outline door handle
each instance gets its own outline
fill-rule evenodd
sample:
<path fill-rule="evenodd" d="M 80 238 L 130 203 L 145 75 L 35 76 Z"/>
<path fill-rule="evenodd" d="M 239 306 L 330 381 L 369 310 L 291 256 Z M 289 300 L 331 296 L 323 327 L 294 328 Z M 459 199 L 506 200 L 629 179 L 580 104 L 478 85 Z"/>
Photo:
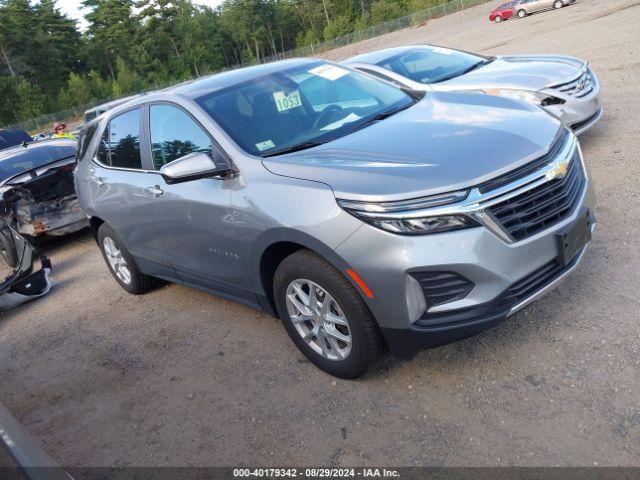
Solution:
<path fill-rule="evenodd" d="M 153 187 L 148 187 L 145 189 L 147 193 L 148 193 L 154 196 L 154 197 L 158 197 L 162 195 L 165 192 L 157 185 Z"/>

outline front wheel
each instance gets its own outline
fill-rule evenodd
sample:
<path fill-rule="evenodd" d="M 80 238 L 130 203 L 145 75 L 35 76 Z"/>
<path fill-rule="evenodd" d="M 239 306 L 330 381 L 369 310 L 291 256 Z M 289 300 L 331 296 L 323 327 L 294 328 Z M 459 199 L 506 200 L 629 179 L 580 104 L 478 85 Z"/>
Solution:
<path fill-rule="evenodd" d="M 527 14 L 525 10 L 523 9 L 522 9 L 517 12 L 517 14 L 518 18 L 522 18 L 526 17 Z"/>
<path fill-rule="evenodd" d="M 497 16 L 494 18 L 494 22 L 496 23 L 500 23 L 502 20 L 501 16 Z"/>
<path fill-rule="evenodd" d="M 375 321 L 357 290 L 340 272 L 318 255 L 308 250 L 301 250 L 294 253 L 281 262 L 276 271 L 274 279 L 274 293 L 277 311 L 289 336 L 304 355 L 319 368 L 335 376 L 342 378 L 357 378 L 380 359 L 383 351 L 383 342 Z"/>
<path fill-rule="evenodd" d="M 564 3 L 560 0 L 556 0 L 554 3 L 554 7 L 555 9 L 559 9 L 563 7 L 564 5 Z"/>

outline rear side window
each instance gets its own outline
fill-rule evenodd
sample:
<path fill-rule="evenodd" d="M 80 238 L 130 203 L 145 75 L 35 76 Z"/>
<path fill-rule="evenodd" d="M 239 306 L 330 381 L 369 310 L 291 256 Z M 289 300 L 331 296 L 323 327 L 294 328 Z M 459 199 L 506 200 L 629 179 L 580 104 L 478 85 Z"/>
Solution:
<path fill-rule="evenodd" d="M 126 112 L 113 118 L 110 122 L 108 128 L 108 146 L 110 161 L 110 165 L 114 167 L 134 169 L 142 169 L 140 150 L 140 109 L 135 109 Z"/>
<path fill-rule="evenodd" d="M 80 146 L 79 150 L 78 159 L 80 161 L 83 159 L 94 136 L 96 132 L 97 128 L 97 124 L 93 124 L 89 126 L 83 133 L 80 140 Z"/>
<path fill-rule="evenodd" d="M 210 153 L 212 148 L 212 142 L 209 136 L 192 118 L 179 108 L 169 105 L 151 105 L 150 110 L 150 128 L 154 169 L 158 170 L 164 165 L 193 152 L 205 152 Z"/>

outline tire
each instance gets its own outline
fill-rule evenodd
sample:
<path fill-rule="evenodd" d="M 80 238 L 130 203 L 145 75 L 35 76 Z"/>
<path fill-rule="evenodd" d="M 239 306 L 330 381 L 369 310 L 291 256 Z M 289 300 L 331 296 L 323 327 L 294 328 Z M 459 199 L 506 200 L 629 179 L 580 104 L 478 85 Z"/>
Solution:
<path fill-rule="evenodd" d="M 155 279 L 140 272 L 134 260 L 124 245 L 121 239 L 113 229 L 106 224 L 102 224 L 98 231 L 98 243 L 104 259 L 110 271 L 114 278 L 123 289 L 132 294 L 137 295 L 145 293 L 152 289 L 156 283 Z"/>
<path fill-rule="evenodd" d="M 553 6 L 554 6 L 555 9 L 559 9 L 563 7 L 564 7 L 564 3 L 560 0 L 556 0 L 558 1 L 555 1 Z"/>
<path fill-rule="evenodd" d="M 527 12 L 523 9 L 519 9 L 517 13 L 518 18 L 525 18 L 527 16 Z"/>
<path fill-rule="evenodd" d="M 495 23 L 501 23 L 502 21 L 502 17 L 498 15 L 498 16 L 495 17 L 494 20 Z"/>
<path fill-rule="evenodd" d="M 362 375 L 381 358 L 384 350 L 384 344 L 375 320 L 357 290 L 339 271 L 318 255 L 308 250 L 299 250 L 283 260 L 276 270 L 273 284 L 275 301 L 278 314 L 287 332 L 294 343 L 305 356 L 320 369 L 339 378 L 352 379 Z M 315 313 L 306 316 L 310 318 L 302 321 L 302 310 L 312 313 L 307 307 L 314 304 Z M 316 302 L 312 301 L 311 292 L 312 285 L 315 291 Z M 303 307 L 298 310 L 290 297 Z M 350 338 L 349 343 L 340 339 Z M 304 334 L 308 334 L 307 340 L 303 339 Z"/>

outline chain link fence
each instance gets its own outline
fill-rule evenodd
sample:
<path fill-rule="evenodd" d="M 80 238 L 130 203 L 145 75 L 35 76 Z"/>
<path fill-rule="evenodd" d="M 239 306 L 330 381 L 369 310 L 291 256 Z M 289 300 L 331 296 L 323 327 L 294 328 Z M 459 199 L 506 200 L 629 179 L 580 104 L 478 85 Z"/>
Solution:
<path fill-rule="evenodd" d="M 435 19 L 482 4 L 489 3 L 494 0 L 450 0 L 445 3 L 392 20 L 323 42 L 294 49 L 275 56 L 267 57 L 260 60 L 264 63 L 289 58 L 314 56 L 328 51 L 382 35 L 425 23 L 430 20 Z M 81 118 L 85 110 L 112 100 L 112 97 L 101 101 L 75 107 L 4 127 L 9 130 L 24 130 L 30 132 L 40 131 L 50 127 L 53 122 Z M 157 87 L 162 88 L 171 86 L 168 84 Z"/>
<path fill-rule="evenodd" d="M 491 2 L 493 0 L 449 0 L 448 2 L 389 21 L 380 24 L 320 43 L 302 47 L 286 52 L 276 58 L 307 57 L 317 55 L 328 51 L 382 35 L 418 25 L 422 24 L 430 20 L 442 17 L 452 13 L 458 12 L 471 7 Z"/>

